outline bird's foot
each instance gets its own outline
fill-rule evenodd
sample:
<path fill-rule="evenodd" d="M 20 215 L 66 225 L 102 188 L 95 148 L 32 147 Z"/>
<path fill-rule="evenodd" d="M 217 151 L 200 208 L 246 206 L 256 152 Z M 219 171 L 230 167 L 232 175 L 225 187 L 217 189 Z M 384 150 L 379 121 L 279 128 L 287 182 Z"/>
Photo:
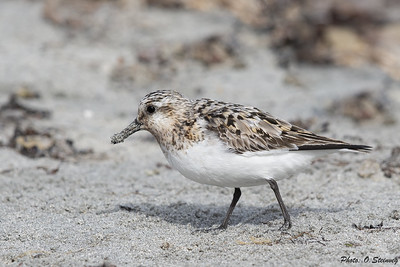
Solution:
<path fill-rule="evenodd" d="M 290 220 L 287 220 L 285 219 L 283 224 L 282 225 L 279 229 L 281 231 L 285 231 L 289 230 L 292 226 L 292 224 Z"/>

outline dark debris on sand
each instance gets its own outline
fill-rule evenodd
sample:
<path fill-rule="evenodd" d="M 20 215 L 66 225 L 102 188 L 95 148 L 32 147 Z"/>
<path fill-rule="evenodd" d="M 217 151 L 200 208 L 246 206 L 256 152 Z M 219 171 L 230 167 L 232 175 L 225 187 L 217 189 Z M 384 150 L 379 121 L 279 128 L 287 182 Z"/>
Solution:
<path fill-rule="evenodd" d="M 174 45 L 163 45 L 144 48 L 136 52 L 136 62 L 128 62 L 122 57 L 118 59 L 110 75 L 110 80 L 111 86 L 117 89 L 125 89 L 130 88 L 134 85 L 141 87 L 145 87 L 149 86 L 155 82 L 168 82 L 177 74 L 179 70 L 185 69 L 185 65 L 192 61 L 202 65 L 205 69 L 217 66 L 224 66 L 238 69 L 247 67 L 244 62 L 239 53 L 239 44 L 235 38 L 231 35 L 220 35 L 214 34 L 196 41 Z"/>
<path fill-rule="evenodd" d="M 22 98 L 28 99 L 40 98 L 40 94 L 28 89 L 24 88 L 15 93 L 11 93 L 8 102 L 0 106 L 0 126 L 4 129 L 13 129 L 11 136 L 2 136 L 1 140 L 9 140 L 0 142 L 0 147 L 10 147 L 23 155 L 31 158 L 46 157 L 63 160 L 69 157 L 73 157 L 92 153 L 91 149 L 79 150 L 75 148 L 71 139 L 59 137 L 55 136 L 54 129 L 44 129 L 40 130 L 35 125 L 38 120 L 48 119 L 51 115 L 50 111 L 43 109 L 31 107 L 21 102 Z M 7 131 L 2 132 L 6 135 Z"/>
<path fill-rule="evenodd" d="M 381 162 L 381 168 L 384 174 L 387 178 L 392 178 L 393 175 L 400 175 L 400 147 L 398 146 L 397 146 L 392 149 L 391 154 L 388 158 Z"/>
<path fill-rule="evenodd" d="M 341 100 L 334 101 L 330 107 L 328 107 L 328 111 L 336 115 L 342 115 L 349 118 L 358 123 L 370 121 L 371 122 L 377 122 L 385 124 L 391 124 L 395 123 L 395 119 L 390 113 L 388 108 L 389 104 L 389 100 L 384 94 L 378 93 L 382 90 L 371 91 L 367 89 L 356 94 Z"/>
<path fill-rule="evenodd" d="M 395 79 L 400 79 L 400 50 L 397 44 L 400 40 L 400 17 L 396 14 L 400 13 L 400 2 L 392 0 L 372 1 L 344 0 L 253 0 L 239 0 L 235 1 L 217 0 L 198 1 L 194 0 L 146 0 L 145 4 L 159 8 L 180 9 L 193 9 L 205 12 L 215 9 L 221 9 L 229 11 L 244 24 L 249 26 L 261 34 L 265 33 L 270 36 L 270 45 L 276 52 L 279 64 L 285 68 L 293 62 L 298 62 L 318 64 L 332 64 L 348 66 L 356 66 L 368 64 L 376 64 L 391 77 Z"/>
<path fill-rule="evenodd" d="M 20 120 L 27 117 L 31 118 L 42 119 L 49 118 L 51 114 L 48 110 L 33 108 L 21 103 L 18 98 L 24 97 L 20 94 L 16 93 L 12 93 L 9 97 L 8 103 L 3 104 L 0 108 L 0 119 L 3 121 L 11 121 Z M 30 98 L 37 98 L 41 97 L 38 94 L 32 93 Z"/>
<path fill-rule="evenodd" d="M 74 143 L 71 139 L 57 138 L 50 130 L 40 131 L 32 127 L 21 128 L 18 124 L 15 128 L 13 136 L 10 138 L 8 146 L 14 149 L 18 152 L 23 155 L 31 158 L 46 157 L 63 160 L 73 156 L 89 154 L 93 152 L 93 151 L 89 149 L 85 150 L 79 150 L 74 147 Z"/>

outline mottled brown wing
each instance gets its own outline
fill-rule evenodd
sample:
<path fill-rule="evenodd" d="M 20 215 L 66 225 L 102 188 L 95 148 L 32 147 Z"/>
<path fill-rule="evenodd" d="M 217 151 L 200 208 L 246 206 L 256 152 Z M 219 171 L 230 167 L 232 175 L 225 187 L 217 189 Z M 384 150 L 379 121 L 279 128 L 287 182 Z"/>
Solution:
<path fill-rule="evenodd" d="M 204 99 L 200 99 L 195 106 L 195 110 L 204 118 L 207 123 L 207 129 L 217 134 L 221 140 L 227 144 L 230 149 L 238 153 L 275 150 L 276 149 L 301 150 L 334 149 L 339 149 L 346 148 L 356 150 L 369 150 L 369 147 L 365 146 L 351 145 L 347 143 L 317 135 L 311 132 L 274 117 L 268 113 L 262 111 L 256 108 Z"/>

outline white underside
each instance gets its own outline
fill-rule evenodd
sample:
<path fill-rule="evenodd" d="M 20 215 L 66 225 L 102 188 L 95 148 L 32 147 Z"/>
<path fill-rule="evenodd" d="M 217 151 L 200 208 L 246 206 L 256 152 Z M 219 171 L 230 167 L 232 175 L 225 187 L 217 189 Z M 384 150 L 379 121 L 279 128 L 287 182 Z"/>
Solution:
<path fill-rule="evenodd" d="M 285 150 L 257 152 L 249 152 L 242 154 L 236 154 L 228 151 L 226 146 L 216 138 L 197 143 L 188 149 L 171 152 L 167 151 L 165 147 L 160 146 L 169 163 L 185 177 L 199 183 L 227 187 L 246 187 L 266 184 L 268 179 L 280 180 L 291 176 L 310 164 L 315 157 L 322 156 L 336 151 L 326 150 L 291 151 Z"/>

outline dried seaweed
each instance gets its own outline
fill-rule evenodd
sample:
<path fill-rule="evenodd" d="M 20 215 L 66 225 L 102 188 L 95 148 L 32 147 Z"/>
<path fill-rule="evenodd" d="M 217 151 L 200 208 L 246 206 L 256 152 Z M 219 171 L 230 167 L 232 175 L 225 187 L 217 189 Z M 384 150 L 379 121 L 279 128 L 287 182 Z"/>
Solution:
<path fill-rule="evenodd" d="M 393 124 L 395 121 L 394 117 L 391 115 L 388 109 L 387 98 L 383 95 L 376 92 L 366 90 L 361 92 L 343 99 L 335 101 L 328 109 L 331 113 L 342 115 L 351 118 L 355 122 L 359 123 L 367 121 L 378 121 L 385 124 Z"/>
<path fill-rule="evenodd" d="M 400 175 L 400 147 L 398 146 L 397 146 L 392 149 L 391 154 L 388 158 L 382 161 L 380 165 L 383 172 L 386 177 L 390 178 L 394 175 Z"/>
<path fill-rule="evenodd" d="M 90 149 L 86 150 L 77 150 L 74 146 L 73 141 L 69 139 L 57 138 L 49 131 L 41 131 L 37 130 L 32 127 L 27 127 L 23 129 L 18 125 L 15 129 L 13 136 L 10 138 L 8 146 L 14 149 L 23 155 L 31 158 L 46 157 L 50 157 L 56 159 L 65 159 L 72 156 L 83 155 L 88 154 L 93 152 Z"/>
<path fill-rule="evenodd" d="M 21 103 L 18 99 L 18 95 L 16 94 L 11 94 L 7 103 L 3 104 L 0 108 L 0 118 L 3 120 L 16 120 L 29 117 L 31 118 L 35 118 L 40 119 L 49 118 L 51 114 L 51 112 L 47 110 L 34 108 L 29 107 Z"/>
<path fill-rule="evenodd" d="M 0 142 L 0 146 L 7 146 L 14 149 L 21 154 L 30 158 L 49 157 L 63 160 L 70 157 L 92 153 L 91 149 L 79 150 L 74 147 L 73 141 L 67 138 L 56 137 L 53 130 L 49 129 L 39 130 L 35 125 L 37 120 L 48 119 L 52 113 L 49 110 L 34 108 L 20 102 L 20 98 L 32 99 L 41 97 L 40 95 L 30 90 L 20 90 L 15 93 L 10 94 L 9 100 L 0 107 L 0 122 L 4 128 L 13 129 L 12 136 L 2 138 L 6 142 Z M 49 170 L 50 174 L 52 172 L 58 170 Z"/>

